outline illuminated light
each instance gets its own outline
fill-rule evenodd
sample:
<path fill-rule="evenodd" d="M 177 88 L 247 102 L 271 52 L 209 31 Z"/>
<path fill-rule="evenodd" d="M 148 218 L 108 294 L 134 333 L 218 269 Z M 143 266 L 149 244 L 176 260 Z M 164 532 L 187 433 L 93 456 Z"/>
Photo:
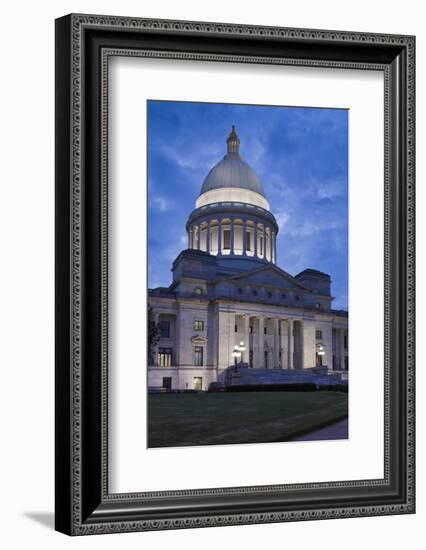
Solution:
<path fill-rule="evenodd" d="M 236 202 L 258 206 L 267 210 L 270 211 L 270 206 L 268 202 L 263 196 L 256 192 L 247 189 L 230 187 L 228 188 L 213 189 L 200 195 L 196 202 L 196 209 L 206 205 L 223 202 Z"/>

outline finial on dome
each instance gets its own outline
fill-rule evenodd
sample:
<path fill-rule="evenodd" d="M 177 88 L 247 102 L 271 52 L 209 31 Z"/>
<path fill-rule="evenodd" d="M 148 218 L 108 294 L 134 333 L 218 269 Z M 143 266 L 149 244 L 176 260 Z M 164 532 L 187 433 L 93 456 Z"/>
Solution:
<path fill-rule="evenodd" d="M 239 149 L 240 141 L 238 136 L 235 130 L 235 126 L 233 125 L 232 124 L 232 129 L 227 139 L 228 153 L 234 153 L 239 154 Z"/>

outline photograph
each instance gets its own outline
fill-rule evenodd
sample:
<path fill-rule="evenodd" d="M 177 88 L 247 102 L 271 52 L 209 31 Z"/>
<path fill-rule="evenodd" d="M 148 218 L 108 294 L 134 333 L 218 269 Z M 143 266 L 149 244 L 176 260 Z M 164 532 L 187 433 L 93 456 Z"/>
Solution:
<path fill-rule="evenodd" d="M 390 549 L 402 548 L 414 526 L 416 509 L 415 362 L 415 290 L 416 54 L 422 53 L 420 18 L 396 9 L 385 21 L 382 6 L 361 10 L 328 10 L 314 1 L 307 11 L 289 4 L 284 12 L 264 10 L 264 20 L 248 5 L 213 6 L 210 17 L 199 2 L 190 8 L 170 6 L 127 15 L 75 13 L 58 7 L 55 22 L 55 198 L 42 197 L 55 211 L 55 291 L 54 295 L 55 337 L 55 431 L 51 429 L 52 409 L 32 381 L 50 387 L 28 356 L 27 384 L 7 383 L 5 387 L 25 389 L 25 399 L 15 399 L 23 413 L 20 435 L 35 411 L 46 405 L 47 429 L 55 457 L 40 455 L 36 470 L 54 478 L 56 532 L 72 536 L 103 535 L 116 546 L 109 534 L 122 534 L 122 546 L 134 545 L 133 532 L 164 536 L 167 547 L 181 539 L 182 547 L 229 546 L 249 532 L 255 547 L 265 542 L 264 524 L 270 524 L 270 535 L 296 544 L 359 547 L 361 532 Z M 22 185 L 13 185 L 18 169 L 26 169 L 29 197 L 41 196 L 32 173 L 46 153 L 44 139 L 29 139 L 30 149 L 41 154 L 11 163 L 10 180 L 22 207 L 10 226 L 36 217 L 53 229 L 32 200 L 23 200 Z M 12 368 L 22 348 L 46 360 L 46 350 L 36 350 L 41 322 L 32 322 L 33 341 L 12 343 Z M 19 533 L 32 533 L 26 526 L 51 505 L 50 496 L 44 508 L 22 507 Z M 40 24 L 39 8 L 31 23 L 52 51 L 52 33 Z M 6 322 L 27 322 L 13 292 L 6 292 L 16 311 Z M 37 235 L 31 254 L 39 256 L 39 234 L 21 229 L 24 240 Z M 43 133 L 53 142 L 52 124 L 28 124 Z M 40 58 L 53 77 L 52 55 L 46 50 Z M 23 86 L 28 89 L 28 73 L 9 70 Z M 22 273 L 27 274 L 32 256 L 22 255 Z M 26 457 L 32 439 L 23 438 L 20 452 Z M 38 308 L 26 308 L 30 313 L 46 311 L 45 298 Z M 19 143 L 26 135 L 13 119 Z M 44 268 L 41 285 L 52 287 Z M 30 433 L 40 439 L 38 419 Z M 42 101 L 37 102 L 33 115 L 40 118 Z M 205 527 L 211 532 L 205 541 L 198 537 Z M 23 380 L 23 369 L 8 368 Z M 52 114 L 52 93 L 46 96 Z M 9 273 L 19 283 L 16 269 Z"/>
<path fill-rule="evenodd" d="M 195 102 L 148 99 L 147 104 L 147 193 L 148 215 L 147 277 L 148 281 L 147 336 L 148 448 L 348 439 L 350 435 L 348 411 L 349 379 L 348 221 L 349 109 Z"/>

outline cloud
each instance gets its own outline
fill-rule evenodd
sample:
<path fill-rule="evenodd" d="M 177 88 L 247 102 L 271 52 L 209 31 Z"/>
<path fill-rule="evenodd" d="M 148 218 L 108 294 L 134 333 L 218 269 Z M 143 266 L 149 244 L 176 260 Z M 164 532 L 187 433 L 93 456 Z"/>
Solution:
<path fill-rule="evenodd" d="M 283 231 L 287 225 L 290 219 L 290 214 L 286 211 L 283 210 L 279 210 L 275 212 L 275 217 L 280 231 Z"/>
<path fill-rule="evenodd" d="M 151 205 L 154 205 L 155 208 L 161 212 L 165 212 L 165 211 L 169 210 L 169 202 L 163 197 L 159 195 L 155 194 L 156 195 L 152 194 L 150 198 Z"/>
<path fill-rule="evenodd" d="M 317 191 L 318 197 L 321 199 L 331 199 L 344 196 L 346 192 L 346 186 L 345 182 L 340 179 L 333 179 L 322 182 L 317 182 L 315 186 Z"/>
<path fill-rule="evenodd" d="M 201 185 L 200 179 L 205 177 L 211 167 L 221 160 L 225 153 L 223 149 L 222 150 L 216 145 L 210 146 L 206 144 L 202 147 L 190 147 L 181 141 L 178 143 L 160 143 L 158 149 L 158 153 L 174 164 L 187 176 L 196 176 L 191 178 L 196 185 Z"/>

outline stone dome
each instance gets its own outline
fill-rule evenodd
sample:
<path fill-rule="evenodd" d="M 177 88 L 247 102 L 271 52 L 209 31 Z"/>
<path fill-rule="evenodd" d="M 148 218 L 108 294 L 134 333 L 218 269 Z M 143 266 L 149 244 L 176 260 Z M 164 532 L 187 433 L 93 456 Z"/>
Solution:
<path fill-rule="evenodd" d="M 215 189 L 228 188 L 236 188 L 245 189 L 259 194 L 265 197 L 263 185 L 254 171 L 241 157 L 239 153 L 239 147 L 240 141 L 235 131 L 235 127 L 232 125 L 232 130 L 227 140 L 228 151 L 224 158 L 212 168 L 205 179 L 201 189 L 200 195 L 207 192 Z"/>

